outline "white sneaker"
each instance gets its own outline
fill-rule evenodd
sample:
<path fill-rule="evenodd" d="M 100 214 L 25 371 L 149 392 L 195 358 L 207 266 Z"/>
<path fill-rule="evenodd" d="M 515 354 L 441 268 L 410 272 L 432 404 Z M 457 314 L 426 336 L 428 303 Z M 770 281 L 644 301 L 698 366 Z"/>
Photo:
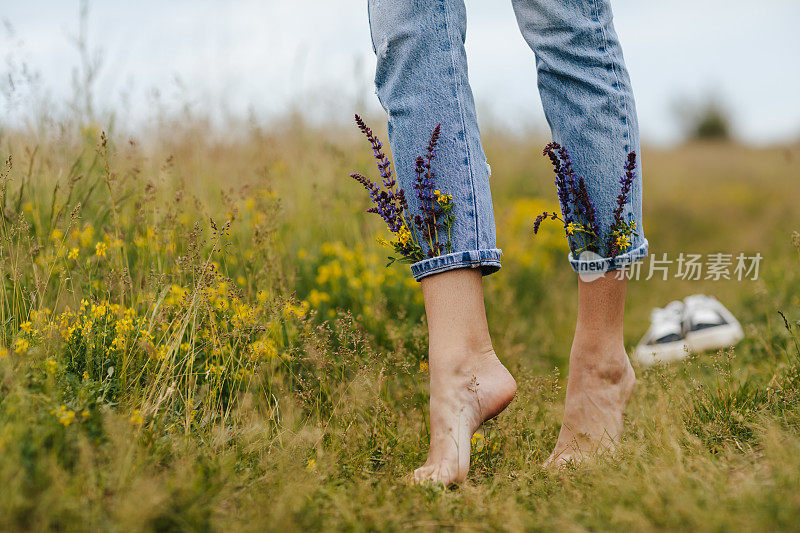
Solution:
<path fill-rule="evenodd" d="M 655 308 L 651 313 L 651 325 L 635 350 L 635 356 L 642 365 L 646 366 L 680 360 L 688 356 L 689 350 L 683 327 L 685 306 L 682 301 L 673 301 L 663 308 Z"/>
<path fill-rule="evenodd" d="M 739 342 L 744 336 L 741 325 L 731 313 L 715 297 L 700 294 L 687 297 L 684 301 L 684 318 L 683 329 L 686 341 L 692 352 L 699 352 L 716 350 L 732 346 Z"/>

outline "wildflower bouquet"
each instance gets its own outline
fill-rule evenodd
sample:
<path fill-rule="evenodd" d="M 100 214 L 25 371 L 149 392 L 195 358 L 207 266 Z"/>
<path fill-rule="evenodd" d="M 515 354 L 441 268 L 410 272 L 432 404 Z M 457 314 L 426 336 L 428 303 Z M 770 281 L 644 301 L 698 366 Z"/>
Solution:
<path fill-rule="evenodd" d="M 545 147 L 543 154 L 549 157 L 553 165 L 556 176 L 555 183 L 563 217 L 559 217 L 557 212 L 544 212 L 535 218 L 533 232 L 537 234 L 541 224 L 545 219 L 557 220 L 562 223 L 568 238 L 570 249 L 575 257 L 586 251 L 612 258 L 628 250 L 636 233 L 636 222 L 632 220 L 628 221 L 623 218 L 624 205 L 628 202 L 632 184 L 635 177 L 636 156 L 635 152 L 630 152 L 627 157 L 624 176 L 620 180 L 621 190 L 613 214 L 613 220 L 608 232 L 608 238 L 604 247 L 600 237 L 600 229 L 594 205 L 588 193 L 584 178 L 576 176 L 568 152 L 557 143 L 553 142 Z"/>
<path fill-rule="evenodd" d="M 452 227 L 455 219 L 452 195 L 443 193 L 435 187 L 432 165 L 440 133 L 440 125 L 435 126 L 424 155 L 416 158 L 414 171 L 416 175 L 413 186 L 419 201 L 421 213 L 411 216 L 405 191 L 397 185 L 391 166 L 391 162 L 382 150 L 383 145 L 359 115 L 355 115 L 356 123 L 371 145 L 382 181 L 377 183 L 358 173 L 350 173 L 351 177 L 363 185 L 369 192 L 374 205 L 367 212 L 378 214 L 385 222 L 395 238 L 391 241 L 379 238 L 379 242 L 393 249 L 400 257 L 390 257 L 390 264 L 396 260 L 408 263 L 413 263 L 452 251 Z"/>

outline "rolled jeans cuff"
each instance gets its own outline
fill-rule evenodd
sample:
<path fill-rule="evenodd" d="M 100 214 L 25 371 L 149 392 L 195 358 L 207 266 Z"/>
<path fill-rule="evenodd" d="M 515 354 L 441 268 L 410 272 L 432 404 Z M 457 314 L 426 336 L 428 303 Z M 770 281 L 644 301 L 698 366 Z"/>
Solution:
<path fill-rule="evenodd" d="M 465 268 L 480 268 L 484 276 L 495 272 L 501 268 L 500 258 L 503 252 L 499 249 L 486 249 L 455 252 L 440 256 L 430 258 L 411 264 L 410 268 L 415 280 L 419 281 L 425 277 L 450 270 Z"/>
<path fill-rule="evenodd" d="M 583 253 L 576 260 L 571 252 L 568 258 L 573 270 L 579 274 L 601 274 L 610 271 L 616 270 L 642 259 L 648 255 L 648 248 L 649 244 L 647 239 L 643 239 L 641 243 L 637 248 L 630 250 L 623 254 L 612 257 L 603 258 L 594 253 L 592 258 L 586 259 Z"/>

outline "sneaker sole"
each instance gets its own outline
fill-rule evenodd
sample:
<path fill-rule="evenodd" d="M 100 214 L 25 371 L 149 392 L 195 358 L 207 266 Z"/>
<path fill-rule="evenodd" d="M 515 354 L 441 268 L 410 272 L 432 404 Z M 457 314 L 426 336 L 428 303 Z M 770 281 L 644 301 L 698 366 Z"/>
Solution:
<path fill-rule="evenodd" d="M 654 346 L 638 346 L 635 351 L 635 358 L 644 366 L 651 366 L 655 364 L 668 363 L 684 359 L 689 355 L 690 351 L 688 344 L 683 341 Z"/>
<path fill-rule="evenodd" d="M 744 336 L 741 326 L 737 323 L 731 323 L 724 326 L 719 326 L 693 332 L 686 334 L 686 341 L 691 351 L 696 352 L 701 352 L 717 350 L 733 346 L 739 342 Z"/>

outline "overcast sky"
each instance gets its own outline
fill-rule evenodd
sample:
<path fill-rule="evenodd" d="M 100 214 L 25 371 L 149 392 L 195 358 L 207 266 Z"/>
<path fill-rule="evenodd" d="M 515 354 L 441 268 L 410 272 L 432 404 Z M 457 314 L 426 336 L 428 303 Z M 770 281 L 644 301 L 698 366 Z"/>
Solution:
<path fill-rule="evenodd" d="M 89 45 L 102 49 L 103 66 L 94 88 L 102 106 L 124 107 L 124 118 L 134 121 L 152 113 L 152 96 L 156 91 L 165 104 L 189 103 L 196 110 L 206 109 L 213 115 L 253 112 L 265 116 L 278 114 L 293 101 L 322 119 L 348 120 L 357 106 L 378 110 L 372 87 L 374 60 L 370 43 L 365 0 L 140 0 L 133 2 L 106 0 L 91 3 L 88 25 Z M 733 112 L 737 136 L 760 144 L 800 138 L 800 0 L 613 0 L 615 19 L 633 81 L 643 136 L 652 143 L 676 140 L 679 130 L 674 111 L 676 102 L 717 93 Z M 472 87 L 480 107 L 479 119 L 521 129 L 545 124 L 537 92 L 533 56 L 519 34 L 509 0 L 467 0 L 468 20 L 467 44 Z M 80 59 L 69 38 L 78 31 L 78 2 L 74 0 L 5 1 L 0 18 L 10 26 L 0 38 L 0 53 L 6 70 L 24 62 L 41 76 L 41 88 L 56 102 L 72 95 L 72 71 Z M 8 117 L 26 112 L 25 103 L 5 111 Z"/>

